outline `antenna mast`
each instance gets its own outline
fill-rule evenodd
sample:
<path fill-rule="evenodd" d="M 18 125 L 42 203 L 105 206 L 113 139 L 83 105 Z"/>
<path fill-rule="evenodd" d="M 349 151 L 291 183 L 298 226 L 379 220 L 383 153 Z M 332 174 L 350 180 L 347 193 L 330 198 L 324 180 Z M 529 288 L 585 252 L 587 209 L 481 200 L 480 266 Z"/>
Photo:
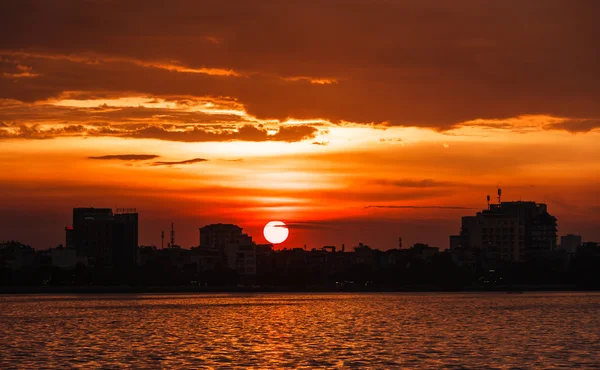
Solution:
<path fill-rule="evenodd" d="M 164 249 L 164 238 L 165 236 L 164 231 L 161 231 L 161 249 Z"/>
<path fill-rule="evenodd" d="M 171 248 L 174 248 L 175 244 L 175 234 L 174 225 L 172 222 L 171 227 L 170 235 L 171 239 Z"/>
<path fill-rule="evenodd" d="M 498 196 L 498 202 L 500 205 L 501 201 L 502 189 L 500 188 L 499 187 L 497 192 Z"/>
<path fill-rule="evenodd" d="M 490 199 L 491 199 L 490 195 L 487 195 L 487 207 L 489 211 L 490 208 Z"/>

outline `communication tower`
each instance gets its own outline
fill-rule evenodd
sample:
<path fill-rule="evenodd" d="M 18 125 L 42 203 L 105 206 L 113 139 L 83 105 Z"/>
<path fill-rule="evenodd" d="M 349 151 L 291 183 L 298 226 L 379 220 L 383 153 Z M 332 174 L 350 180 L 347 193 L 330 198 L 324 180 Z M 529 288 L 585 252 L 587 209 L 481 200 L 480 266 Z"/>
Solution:
<path fill-rule="evenodd" d="M 174 225 L 172 222 L 171 226 L 170 237 L 170 242 L 171 248 L 174 248 L 175 246 L 175 234 Z"/>

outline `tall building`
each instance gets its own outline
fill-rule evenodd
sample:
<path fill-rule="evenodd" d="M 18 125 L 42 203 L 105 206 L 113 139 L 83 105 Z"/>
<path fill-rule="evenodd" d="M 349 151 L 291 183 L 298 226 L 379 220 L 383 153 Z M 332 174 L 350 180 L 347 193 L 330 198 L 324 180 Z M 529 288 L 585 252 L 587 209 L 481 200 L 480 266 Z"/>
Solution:
<path fill-rule="evenodd" d="M 229 268 L 235 270 L 242 275 L 256 275 L 256 245 L 250 236 L 242 232 L 242 228 L 236 225 L 219 223 L 205 226 L 200 229 L 200 248 L 209 249 L 216 249 L 224 252 Z"/>
<path fill-rule="evenodd" d="M 460 248 L 461 246 L 461 239 L 460 235 L 450 235 L 449 240 L 449 249 L 451 250 L 455 250 Z"/>
<path fill-rule="evenodd" d="M 569 235 L 561 236 L 560 241 L 560 249 L 566 251 L 570 253 L 576 253 L 578 248 L 582 245 L 582 237 L 579 235 L 567 234 Z"/>
<path fill-rule="evenodd" d="M 242 228 L 236 225 L 218 223 L 220 224 L 213 224 L 205 226 L 199 229 L 200 233 L 199 246 L 207 248 L 224 248 L 229 244 L 238 242 L 244 237 L 242 236 L 249 237 L 247 235 L 242 233 Z"/>
<path fill-rule="evenodd" d="M 70 249 L 74 249 L 74 229 L 72 225 L 69 225 L 65 227 L 65 248 Z"/>
<path fill-rule="evenodd" d="M 72 229 L 67 228 L 67 235 L 71 234 L 72 242 L 78 257 L 87 257 L 89 264 L 96 267 L 105 266 L 112 266 L 120 268 L 125 268 L 137 264 L 138 232 L 138 215 L 134 209 L 118 209 L 115 215 L 110 208 L 74 208 Z"/>
<path fill-rule="evenodd" d="M 523 261 L 527 256 L 556 250 L 557 228 L 557 220 L 547 212 L 547 205 L 533 202 L 518 202 L 502 202 L 498 204 L 491 204 L 489 209 L 479 212 L 474 216 L 467 216 L 462 218 L 462 225 L 459 241 L 453 238 L 452 243 L 456 246 L 468 250 L 482 250 L 489 256 L 504 261 Z"/>
<path fill-rule="evenodd" d="M 133 209 L 118 209 L 114 216 L 113 233 L 113 265 L 119 269 L 125 270 L 138 264 L 138 213 Z"/>
<path fill-rule="evenodd" d="M 73 241 L 78 257 L 87 257 L 91 266 L 111 265 L 112 261 L 112 227 L 114 220 L 112 209 L 108 208 L 73 208 Z"/>

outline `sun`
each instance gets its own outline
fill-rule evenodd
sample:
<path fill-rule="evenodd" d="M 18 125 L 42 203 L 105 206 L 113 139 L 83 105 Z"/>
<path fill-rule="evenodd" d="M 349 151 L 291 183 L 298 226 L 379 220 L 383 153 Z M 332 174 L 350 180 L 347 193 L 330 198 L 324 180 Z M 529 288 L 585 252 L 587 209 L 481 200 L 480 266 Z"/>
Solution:
<path fill-rule="evenodd" d="M 263 231 L 265 239 L 269 242 L 273 244 L 278 244 L 284 242 L 287 238 L 289 234 L 289 230 L 283 222 L 279 221 L 271 221 L 266 224 Z"/>

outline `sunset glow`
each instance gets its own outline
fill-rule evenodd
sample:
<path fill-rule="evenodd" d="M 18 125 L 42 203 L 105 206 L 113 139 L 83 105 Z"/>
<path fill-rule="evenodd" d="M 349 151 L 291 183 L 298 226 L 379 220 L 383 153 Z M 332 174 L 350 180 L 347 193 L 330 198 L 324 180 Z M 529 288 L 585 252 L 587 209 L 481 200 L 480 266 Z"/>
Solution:
<path fill-rule="evenodd" d="M 265 239 L 270 243 L 275 244 L 279 244 L 283 242 L 289 237 L 289 231 L 284 222 L 278 221 L 269 221 L 265 226 L 263 232 Z"/>
<path fill-rule="evenodd" d="M 559 234 L 581 233 L 592 239 L 600 239 L 600 123 L 597 53 L 585 46 L 597 21 L 575 16 L 576 9 L 509 7 L 495 5 L 476 7 L 459 4 L 443 6 L 443 14 L 394 2 L 351 2 L 341 7 L 317 7 L 299 2 L 276 2 L 265 12 L 250 2 L 237 5 L 186 3 L 188 18 L 175 16 L 175 10 L 150 1 L 141 8 L 128 3 L 96 1 L 64 7 L 43 1 L 31 8 L 19 3 L 0 5 L 0 28 L 6 37 L 0 43 L 0 234 L 42 248 L 62 243 L 72 207 L 136 207 L 140 213 L 140 245 L 159 245 L 160 231 L 177 224 L 178 241 L 187 248 L 197 242 L 197 227 L 218 222 L 238 224 L 258 242 L 266 242 L 261 229 L 271 219 L 299 225 L 278 248 L 366 243 L 382 249 L 394 248 L 400 235 L 407 243 L 422 242 L 446 248 L 448 236 L 460 229 L 460 216 L 486 206 L 486 196 L 501 186 L 507 199 L 544 201 L 559 220 Z M 86 22 L 85 29 L 70 20 L 73 16 Z M 26 226 L 33 223 L 40 229 L 34 236 Z M 480 22 L 493 16 L 503 22 Z M 560 40 L 560 52 L 551 43 Z"/>

